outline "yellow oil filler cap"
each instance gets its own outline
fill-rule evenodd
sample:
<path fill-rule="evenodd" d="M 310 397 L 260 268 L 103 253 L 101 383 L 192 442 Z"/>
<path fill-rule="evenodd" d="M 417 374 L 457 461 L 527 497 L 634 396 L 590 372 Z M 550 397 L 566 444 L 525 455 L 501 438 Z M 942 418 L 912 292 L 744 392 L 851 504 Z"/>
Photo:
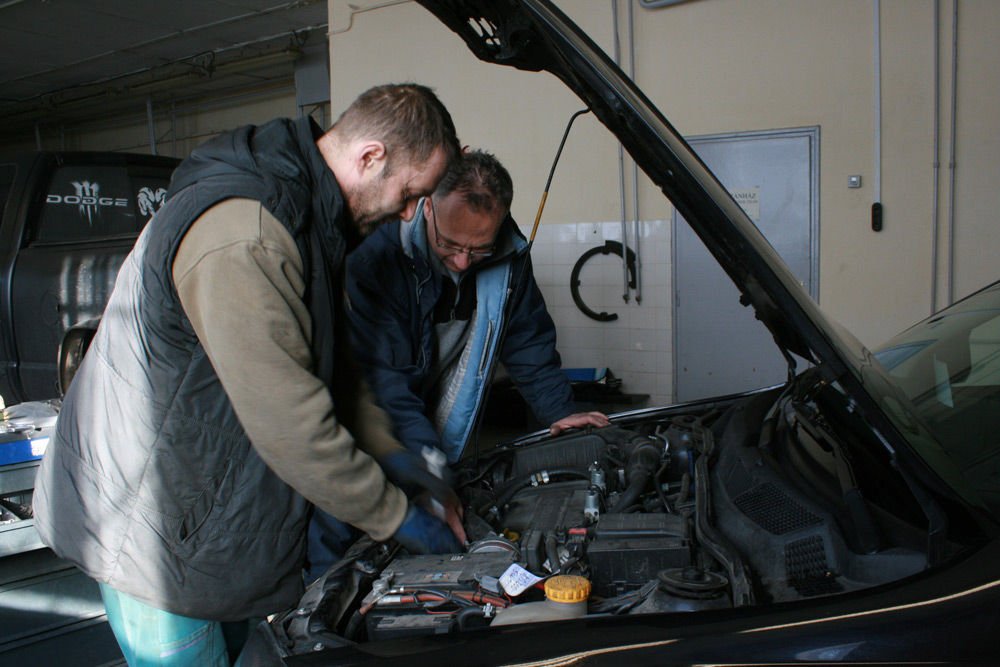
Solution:
<path fill-rule="evenodd" d="M 545 595 L 548 600 L 561 603 L 575 603 L 587 600 L 591 591 L 591 582 L 584 577 L 575 575 L 557 575 L 545 580 Z"/>

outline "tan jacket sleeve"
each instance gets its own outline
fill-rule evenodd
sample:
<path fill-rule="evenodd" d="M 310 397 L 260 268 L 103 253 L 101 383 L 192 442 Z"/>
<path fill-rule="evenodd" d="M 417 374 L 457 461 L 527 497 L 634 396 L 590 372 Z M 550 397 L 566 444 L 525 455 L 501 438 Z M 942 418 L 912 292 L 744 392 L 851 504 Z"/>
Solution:
<path fill-rule="evenodd" d="M 363 446 L 338 423 L 330 394 L 322 381 L 312 373 L 311 318 L 303 300 L 305 285 L 301 256 L 289 232 L 257 201 L 233 198 L 211 208 L 194 223 L 179 247 L 173 266 L 173 279 L 183 307 L 257 453 L 278 476 L 321 509 L 381 540 L 389 538 L 402 523 L 408 504 L 403 492 L 388 481 L 376 461 L 366 452 L 400 446 L 391 435 L 388 417 L 367 400 L 358 401 L 362 419 L 356 420 L 372 443 Z"/>

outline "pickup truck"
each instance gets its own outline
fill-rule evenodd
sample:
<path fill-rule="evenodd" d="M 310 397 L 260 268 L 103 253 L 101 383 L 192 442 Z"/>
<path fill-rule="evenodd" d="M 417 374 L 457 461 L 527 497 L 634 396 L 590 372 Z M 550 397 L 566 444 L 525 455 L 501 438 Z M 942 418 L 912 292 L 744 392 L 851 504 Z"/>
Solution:
<path fill-rule="evenodd" d="M 6 405 L 59 397 L 57 358 L 64 333 L 75 324 L 99 318 L 110 295 L 119 268 L 147 221 L 164 202 L 170 177 L 179 160 L 167 157 L 121 153 L 39 152 L 0 162 L 0 394 Z"/>

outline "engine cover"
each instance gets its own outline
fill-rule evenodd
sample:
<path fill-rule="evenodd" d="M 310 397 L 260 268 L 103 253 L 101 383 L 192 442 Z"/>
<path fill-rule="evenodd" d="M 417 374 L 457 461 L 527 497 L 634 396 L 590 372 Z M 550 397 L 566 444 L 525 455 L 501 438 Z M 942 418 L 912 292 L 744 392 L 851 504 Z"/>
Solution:
<path fill-rule="evenodd" d="M 639 588 L 665 569 L 686 567 L 692 563 L 691 548 L 686 519 L 674 514 L 630 514 L 603 514 L 593 531 L 594 537 L 587 547 L 587 559 L 591 567 L 593 592 L 603 597 L 611 597 Z"/>

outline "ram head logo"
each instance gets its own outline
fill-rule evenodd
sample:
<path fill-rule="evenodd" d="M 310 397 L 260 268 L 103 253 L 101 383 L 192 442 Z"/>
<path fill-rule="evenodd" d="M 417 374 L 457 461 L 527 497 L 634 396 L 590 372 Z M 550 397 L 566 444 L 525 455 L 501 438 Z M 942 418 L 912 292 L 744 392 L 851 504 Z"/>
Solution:
<path fill-rule="evenodd" d="M 137 194 L 137 199 L 141 214 L 147 217 L 151 217 L 155 213 L 162 207 L 166 200 L 167 189 L 161 187 L 154 190 L 149 187 L 142 187 Z"/>

